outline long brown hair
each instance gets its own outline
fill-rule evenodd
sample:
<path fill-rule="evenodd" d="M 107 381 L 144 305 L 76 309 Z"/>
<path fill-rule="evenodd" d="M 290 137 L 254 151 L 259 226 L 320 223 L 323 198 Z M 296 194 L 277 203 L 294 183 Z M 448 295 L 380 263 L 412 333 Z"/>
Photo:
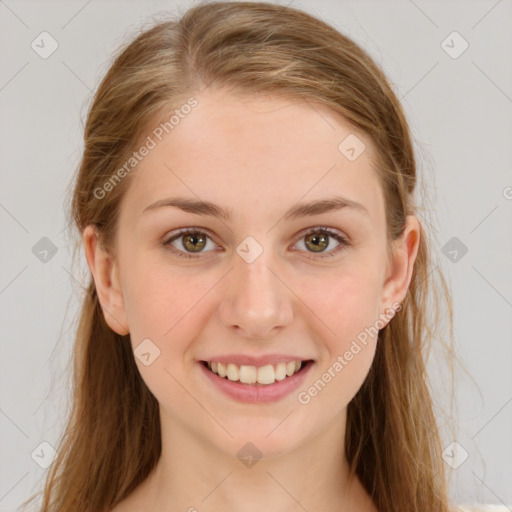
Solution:
<path fill-rule="evenodd" d="M 71 213 L 78 236 L 75 251 L 80 251 L 80 236 L 87 224 L 98 226 L 103 244 L 113 250 L 120 202 L 130 180 L 124 179 L 99 201 L 96 191 L 123 165 L 145 135 L 150 121 L 177 108 L 184 98 L 207 86 L 227 86 L 244 93 L 267 93 L 323 105 L 369 136 L 376 149 L 376 167 L 385 194 L 388 240 L 397 239 L 404 231 L 406 215 L 422 213 L 414 198 L 418 188 L 415 157 L 410 130 L 401 104 L 381 69 L 359 45 L 327 24 L 297 9 L 259 2 L 207 2 L 190 8 L 180 19 L 158 21 L 120 49 L 92 100 L 85 127 L 83 156 L 72 188 Z M 357 475 L 380 511 L 447 512 L 449 504 L 440 433 L 436 420 L 426 367 L 427 357 L 433 340 L 445 347 L 451 357 L 452 317 L 450 292 L 441 271 L 431 262 L 431 241 L 426 220 L 421 227 L 421 240 L 410 286 L 402 308 L 380 333 L 375 359 L 364 383 L 347 408 L 346 453 L 353 474 Z M 146 386 L 136 367 L 129 336 L 118 335 L 106 325 L 92 278 L 82 304 L 73 357 L 73 404 L 56 458 L 47 474 L 41 512 L 106 512 L 130 494 L 147 477 L 159 459 L 161 448 L 158 402 Z M 436 333 L 444 303 L 450 329 L 444 341 Z"/>

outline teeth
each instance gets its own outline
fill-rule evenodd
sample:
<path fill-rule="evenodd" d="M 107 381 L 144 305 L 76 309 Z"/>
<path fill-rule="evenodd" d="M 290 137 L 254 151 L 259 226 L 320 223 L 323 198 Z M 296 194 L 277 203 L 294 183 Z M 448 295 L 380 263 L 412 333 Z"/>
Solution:
<path fill-rule="evenodd" d="M 214 362 L 208 362 L 208 367 L 212 372 L 217 374 L 221 377 L 225 377 L 234 382 L 238 381 L 245 384 L 251 384 L 258 383 L 264 385 L 272 384 L 276 381 L 281 381 L 297 372 L 301 367 L 301 361 L 293 361 L 288 363 L 279 363 L 275 365 L 266 365 L 258 368 L 254 366 L 243 365 L 239 366 L 232 363 L 225 364 Z"/>
<path fill-rule="evenodd" d="M 225 377 L 227 373 L 226 371 L 226 367 L 224 364 L 220 363 L 218 363 L 218 365 L 217 372 L 219 376 L 224 377 Z"/>
<path fill-rule="evenodd" d="M 239 370 L 237 366 L 233 364 L 229 363 L 227 366 L 227 375 L 228 379 L 232 381 L 236 381 L 239 380 Z"/>
<path fill-rule="evenodd" d="M 275 373 L 274 369 L 272 365 L 268 365 L 258 368 L 257 375 L 257 382 L 260 384 L 271 384 L 275 382 Z"/>
<path fill-rule="evenodd" d="M 247 366 L 241 365 L 239 372 L 239 380 L 244 383 L 251 384 L 256 383 L 258 379 L 258 372 L 256 367 L 252 366 Z"/>
<path fill-rule="evenodd" d="M 282 363 L 280 363 L 276 365 L 275 372 L 275 380 L 280 381 L 286 378 L 287 374 L 286 373 L 286 364 Z"/>

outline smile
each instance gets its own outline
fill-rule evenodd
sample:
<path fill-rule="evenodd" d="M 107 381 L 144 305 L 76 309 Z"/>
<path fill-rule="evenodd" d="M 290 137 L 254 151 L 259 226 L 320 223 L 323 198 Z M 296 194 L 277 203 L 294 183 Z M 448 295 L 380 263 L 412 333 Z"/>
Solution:
<path fill-rule="evenodd" d="M 292 361 L 287 363 L 279 363 L 275 365 L 267 365 L 259 367 L 246 365 L 237 365 L 233 363 L 226 364 L 214 362 L 207 362 L 208 367 L 213 373 L 217 374 L 221 377 L 226 377 L 231 381 L 236 382 L 238 381 L 245 384 L 257 384 L 267 385 L 272 384 L 276 381 L 280 381 L 297 373 L 300 369 L 303 363 L 302 361 Z"/>
<path fill-rule="evenodd" d="M 291 393 L 301 384 L 314 363 L 313 359 L 305 361 L 291 361 L 287 363 L 268 364 L 260 367 L 227 363 L 200 361 L 199 365 L 203 373 L 216 388 L 238 401 L 251 403 L 270 402 L 278 401 Z"/>

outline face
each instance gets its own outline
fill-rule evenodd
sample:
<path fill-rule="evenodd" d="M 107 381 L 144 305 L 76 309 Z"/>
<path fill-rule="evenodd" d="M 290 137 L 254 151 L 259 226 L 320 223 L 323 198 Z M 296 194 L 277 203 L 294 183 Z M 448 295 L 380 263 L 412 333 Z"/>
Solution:
<path fill-rule="evenodd" d="M 232 456 L 249 440 L 269 458 L 304 445 L 331 426 L 338 428 L 341 417 L 368 374 L 377 347 L 376 331 L 388 323 L 382 315 L 405 296 L 418 241 L 416 219 L 408 218 L 407 236 L 391 261 L 388 257 L 384 198 L 378 175 L 372 166 L 373 150 L 370 140 L 360 133 L 355 134 L 366 148 L 355 160 L 339 149 L 340 143 L 355 130 L 320 106 L 260 96 L 236 96 L 223 89 L 196 94 L 197 106 L 159 143 L 137 166 L 121 205 L 116 244 L 116 260 L 94 245 L 92 231 L 84 233 L 87 255 L 108 324 L 121 335 L 129 332 L 141 376 L 159 402 L 163 418 Z M 309 361 L 298 373 L 282 379 L 282 368 L 273 365 L 275 384 L 247 384 L 214 375 L 201 361 L 237 363 L 246 380 L 268 375 L 261 367 L 294 360 Z M 241 375 L 231 365 L 230 376 L 237 381 Z"/>

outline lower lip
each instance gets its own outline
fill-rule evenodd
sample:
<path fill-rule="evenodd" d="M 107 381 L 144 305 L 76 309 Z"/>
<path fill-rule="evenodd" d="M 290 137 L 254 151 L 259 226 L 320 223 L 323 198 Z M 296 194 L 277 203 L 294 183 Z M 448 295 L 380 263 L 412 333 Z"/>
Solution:
<path fill-rule="evenodd" d="M 245 384 L 238 382 L 234 382 L 220 376 L 210 371 L 203 362 L 198 362 L 205 376 L 220 390 L 232 398 L 238 401 L 248 403 L 265 403 L 276 402 L 289 395 L 301 385 L 313 365 L 313 361 L 308 361 L 301 370 L 290 377 L 287 377 L 281 381 L 277 381 L 272 384 L 267 385 L 255 384 Z"/>

